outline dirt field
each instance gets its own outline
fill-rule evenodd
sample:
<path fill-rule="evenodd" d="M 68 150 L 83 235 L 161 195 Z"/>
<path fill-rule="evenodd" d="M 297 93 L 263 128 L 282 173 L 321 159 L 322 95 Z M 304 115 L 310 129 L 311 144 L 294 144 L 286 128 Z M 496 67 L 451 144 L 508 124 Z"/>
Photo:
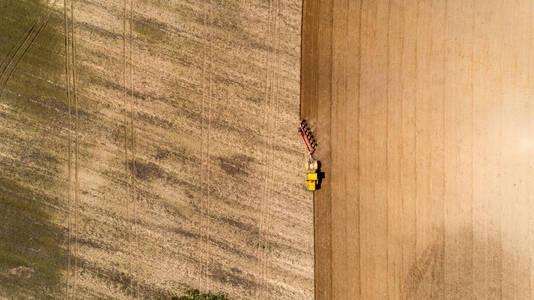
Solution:
<path fill-rule="evenodd" d="M 322 190 L 315 195 L 316 249 L 316 299 L 532 299 L 534 291 L 534 216 L 532 168 L 534 164 L 534 91 L 532 83 L 534 72 L 534 6 L 532 1 L 389 0 L 369 1 L 331 0 L 311 1 L 304 1 L 303 38 L 303 81 L 301 113 L 314 127 L 319 145 L 317 157 L 322 160 L 326 176 Z"/>
<path fill-rule="evenodd" d="M 190 288 L 224 292 L 234 299 L 313 299 L 313 221 L 312 199 L 302 183 L 305 148 L 295 130 L 299 117 L 301 3 L 293 0 L 216 1 L 176 0 L 169 1 L 120 0 L 5 0 L 0 2 L 0 298 L 112 299 L 169 297 Z"/>

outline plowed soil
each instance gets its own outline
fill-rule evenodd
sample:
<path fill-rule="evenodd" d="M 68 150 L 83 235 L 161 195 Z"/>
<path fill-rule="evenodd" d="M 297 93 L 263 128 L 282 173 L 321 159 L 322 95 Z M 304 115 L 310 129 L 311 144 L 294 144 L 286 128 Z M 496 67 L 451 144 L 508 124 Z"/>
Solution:
<path fill-rule="evenodd" d="M 532 167 L 534 163 L 534 98 L 532 80 L 534 73 L 534 5 L 530 0 L 507 1 L 417 0 L 392 1 L 304 0 L 302 116 L 314 124 L 318 146 L 317 158 L 323 161 L 325 176 L 322 189 L 315 194 L 316 250 L 316 299 L 533 299 L 534 283 L 534 213 Z"/>

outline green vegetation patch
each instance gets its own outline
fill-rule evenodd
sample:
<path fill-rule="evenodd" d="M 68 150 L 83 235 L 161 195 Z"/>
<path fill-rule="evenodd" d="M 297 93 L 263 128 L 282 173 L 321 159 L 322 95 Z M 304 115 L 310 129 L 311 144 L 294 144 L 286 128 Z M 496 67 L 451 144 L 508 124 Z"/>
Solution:
<path fill-rule="evenodd" d="M 212 294 L 211 292 L 206 293 L 202 293 L 198 290 L 197 289 L 193 289 L 187 291 L 184 296 L 180 296 L 180 297 L 176 296 L 171 298 L 171 300 L 229 300 L 231 299 L 227 296 L 221 293 L 216 294 Z"/>
<path fill-rule="evenodd" d="M 134 31 L 147 40 L 151 42 L 160 42 L 166 39 L 167 35 L 167 31 L 166 24 L 159 22 L 156 20 L 149 20 L 142 16 L 137 16 L 133 21 L 132 25 Z"/>

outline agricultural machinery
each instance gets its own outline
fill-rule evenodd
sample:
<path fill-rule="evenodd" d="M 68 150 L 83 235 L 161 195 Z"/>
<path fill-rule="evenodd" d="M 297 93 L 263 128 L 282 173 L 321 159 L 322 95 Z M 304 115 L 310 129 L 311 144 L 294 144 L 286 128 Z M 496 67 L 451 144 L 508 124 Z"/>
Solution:
<path fill-rule="evenodd" d="M 309 191 L 314 191 L 318 189 L 319 183 L 318 168 L 319 170 L 319 163 L 313 156 L 317 146 L 317 144 L 305 120 L 302 120 L 299 125 L 299 129 L 298 130 L 305 143 L 306 144 L 309 156 L 306 165 L 306 169 L 307 173 L 305 181 Z"/>

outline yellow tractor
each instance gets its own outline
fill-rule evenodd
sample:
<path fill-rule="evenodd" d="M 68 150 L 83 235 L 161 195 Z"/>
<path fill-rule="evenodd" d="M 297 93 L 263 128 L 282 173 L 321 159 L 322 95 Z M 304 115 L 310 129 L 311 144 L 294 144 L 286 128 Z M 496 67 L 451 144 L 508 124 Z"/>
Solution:
<path fill-rule="evenodd" d="M 314 160 L 310 154 L 310 159 L 306 165 L 306 169 L 307 173 L 305 182 L 306 182 L 309 191 L 315 191 L 319 181 L 317 170 L 318 170 L 318 161 Z"/>

